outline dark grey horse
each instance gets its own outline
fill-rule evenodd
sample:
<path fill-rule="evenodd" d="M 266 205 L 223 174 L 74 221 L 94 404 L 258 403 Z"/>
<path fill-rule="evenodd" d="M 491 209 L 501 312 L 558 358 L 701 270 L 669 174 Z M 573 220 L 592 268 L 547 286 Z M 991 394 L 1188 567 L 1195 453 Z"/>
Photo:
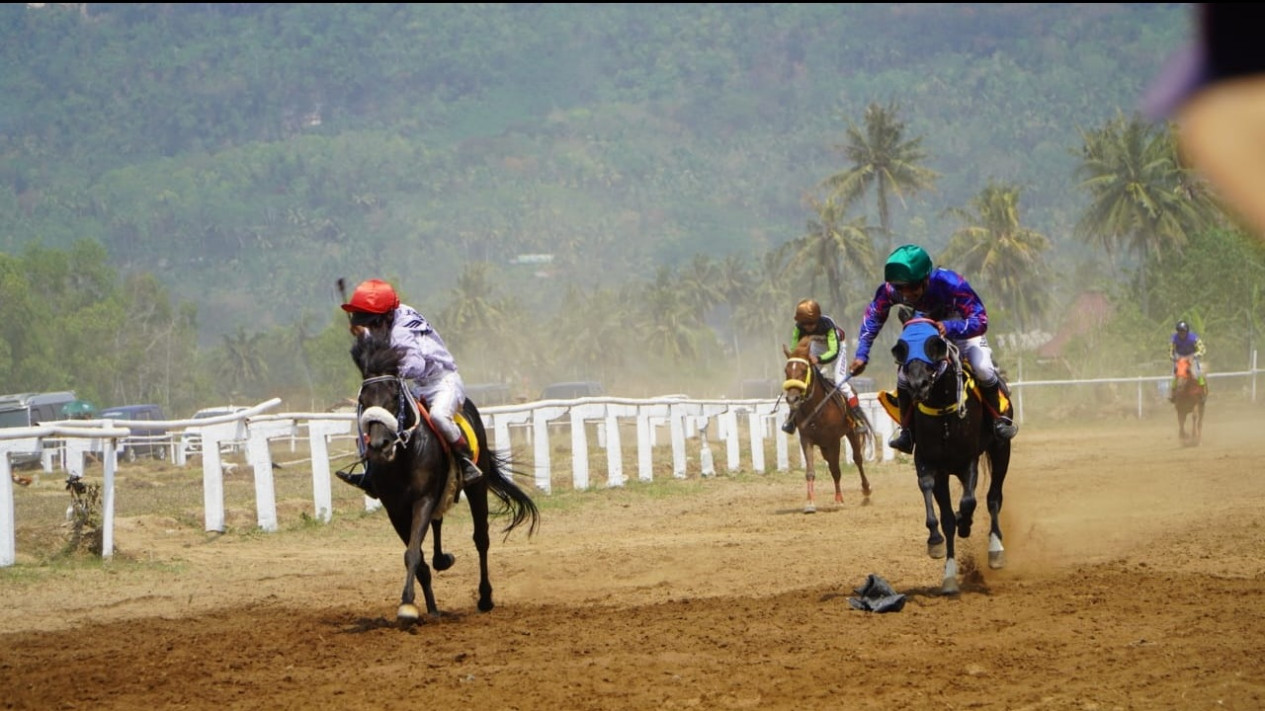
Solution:
<path fill-rule="evenodd" d="M 991 520 L 989 543 L 989 563 L 992 568 L 1004 567 L 1004 550 L 999 519 L 1003 496 L 1002 491 L 1010 460 L 1011 442 L 995 436 L 991 422 L 992 413 L 987 412 L 953 345 L 940 336 L 932 322 L 916 316 L 906 321 L 900 339 L 891 351 L 905 370 L 915 405 L 910 426 L 914 428 L 914 462 L 925 504 L 929 555 L 934 558 L 946 557 L 942 589 L 947 595 L 959 592 L 955 551 L 955 537 L 969 538 L 976 504 L 975 492 L 983 461 L 990 480 L 987 496 L 987 504 Z M 962 487 L 962 495 L 955 513 L 949 485 L 949 476 L 957 477 Z M 1010 416 L 1013 408 L 1008 405 L 1003 415 Z M 939 522 L 933 500 L 939 509 Z"/>
<path fill-rule="evenodd" d="M 351 353 L 364 379 L 358 397 L 358 421 L 366 464 L 372 471 L 375 490 L 406 549 L 404 558 L 406 573 L 397 619 L 402 622 L 414 622 L 421 616 L 415 604 L 415 581 L 420 583 L 429 616 L 439 615 L 432 587 L 431 574 L 421 551 L 428 526 L 433 534 L 433 566 L 439 572 L 452 566 L 455 557 L 442 551 L 441 531 L 444 508 L 455 500 L 459 477 L 450 470 L 452 457 L 443 441 L 425 421 L 424 410 L 411 396 L 406 381 L 398 376 L 401 352 L 380 336 L 359 339 Z M 529 537 L 538 525 L 538 509 L 530 497 L 513 481 L 505 464 L 488 448 L 485 430 L 475 404 L 466 399 L 462 413 L 471 426 L 480 456 L 477 463 L 485 475 L 482 481 L 463 490 L 473 518 L 473 539 L 479 556 L 480 574 L 478 609 L 485 612 L 494 608 L 488 571 L 489 529 L 489 490 L 503 505 L 499 512 L 510 514 L 504 534 L 529 521 Z"/>

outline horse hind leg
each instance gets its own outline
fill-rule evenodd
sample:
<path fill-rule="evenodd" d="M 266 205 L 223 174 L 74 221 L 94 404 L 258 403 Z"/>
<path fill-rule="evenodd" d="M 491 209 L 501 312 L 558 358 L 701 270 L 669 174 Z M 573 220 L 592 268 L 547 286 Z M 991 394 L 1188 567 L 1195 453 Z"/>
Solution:
<path fill-rule="evenodd" d="M 851 448 L 852 460 L 857 469 L 860 477 L 864 502 L 867 504 L 872 490 L 864 468 L 864 442 L 868 434 L 859 434 L 854 431 L 849 433 L 848 440 Z"/>
<path fill-rule="evenodd" d="M 490 545 L 488 488 L 484 487 L 471 487 L 466 492 L 466 499 L 470 508 L 473 525 L 473 540 L 478 554 L 480 577 L 477 606 L 479 612 L 489 612 L 494 608 L 493 591 L 489 576 L 488 555 Z"/>
<path fill-rule="evenodd" d="M 451 568 L 455 562 L 455 556 L 450 553 L 444 552 L 442 546 L 442 519 L 432 520 L 431 527 L 433 542 L 432 566 L 435 571 L 439 572 L 447 570 Z"/>

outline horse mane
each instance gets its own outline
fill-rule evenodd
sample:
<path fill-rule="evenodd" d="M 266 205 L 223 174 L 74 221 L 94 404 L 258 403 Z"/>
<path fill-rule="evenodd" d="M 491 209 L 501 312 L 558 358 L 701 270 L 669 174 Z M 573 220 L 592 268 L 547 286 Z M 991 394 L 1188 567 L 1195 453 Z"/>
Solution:
<path fill-rule="evenodd" d="M 791 353 L 791 357 L 807 357 L 810 351 L 812 340 L 812 336 L 802 336 L 797 343 Z"/>
<path fill-rule="evenodd" d="M 388 337 L 371 335 L 367 337 L 357 339 L 350 351 L 353 361 L 357 364 L 363 378 L 385 375 L 399 375 L 399 369 L 404 353 L 402 349 L 392 345 Z"/>

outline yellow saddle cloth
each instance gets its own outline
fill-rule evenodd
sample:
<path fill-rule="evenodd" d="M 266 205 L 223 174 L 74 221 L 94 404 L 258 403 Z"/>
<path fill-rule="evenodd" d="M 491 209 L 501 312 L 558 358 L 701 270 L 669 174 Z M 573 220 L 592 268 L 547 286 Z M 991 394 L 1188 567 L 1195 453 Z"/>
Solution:
<path fill-rule="evenodd" d="M 878 402 L 892 419 L 898 423 L 901 422 L 898 397 L 895 391 L 885 391 L 878 392 Z M 1002 412 L 1009 410 L 1009 399 L 1003 390 L 999 390 L 999 402 Z M 982 401 L 982 397 L 973 380 L 969 380 L 969 390 L 976 399 Z"/>

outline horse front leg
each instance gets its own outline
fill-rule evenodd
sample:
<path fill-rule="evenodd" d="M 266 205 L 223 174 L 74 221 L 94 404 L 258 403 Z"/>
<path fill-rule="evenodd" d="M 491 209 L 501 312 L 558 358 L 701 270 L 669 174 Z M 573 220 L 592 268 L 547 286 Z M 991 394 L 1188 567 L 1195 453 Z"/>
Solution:
<path fill-rule="evenodd" d="M 401 596 L 401 602 L 397 610 L 397 620 L 404 622 L 416 622 L 420 617 L 420 613 L 415 603 L 415 581 L 421 586 L 428 614 L 437 617 L 438 611 L 432 588 L 431 572 L 422 555 L 422 545 L 434 508 L 434 501 L 427 496 L 415 502 L 413 507 L 409 541 L 404 556 L 406 572 L 404 585 Z"/>
<path fill-rule="evenodd" d="M 929 532 L 927 543 L 927 552 L 930 558 L 937 559 L 944 558 L 946 554 L 945 545 L 945 539 L 941 533 L 934 506 L 933 491 L 935 480 L 933 473 L 922 464 L 916 461 L 915 465 L 917 470 L 918 484 L 924 499 L 926 518 L 926 526 Z"/>
<path fill-rule="evenodd" d="M 942 472 L 936 476 L 933 489 L 936 502 L 939 506 L 945 539 L 946 553 L 944 572 L 942 580 L 942 593 L 948 595 L 959 593 L 959 586 L 957 578 L 958 572 L 955 550 L 955 541 L 957 525 L 949 483 L 949 474 Z"/>
<path fill-rule="evenodd" d="M 434 519 L 431 523 L 431 527 L 433 542 L 432 568 L 436 571 L 443 571 L 451 568 L 455 561 L 455 557 L 453 554 L 444 552 L 442 546 L 442 519 Z"/>
<path fill-rule="evenodd" d="M 834 485 L 834 500 L 836 504 L 843 504 L 843 498 L 841 484 L 841 475 L 840 458 L 841 440 L 826 444 L 822 448 L 822 454 L 828 466 Z"/>
<path fill-rule="evenodd" d="M 806 494 L 807 498 L 803 513 L 810 514 L 816 512 L 815 499 L 815 467 L 812 446 L 801 435 L 800 444 L 805 463 Z"/>

